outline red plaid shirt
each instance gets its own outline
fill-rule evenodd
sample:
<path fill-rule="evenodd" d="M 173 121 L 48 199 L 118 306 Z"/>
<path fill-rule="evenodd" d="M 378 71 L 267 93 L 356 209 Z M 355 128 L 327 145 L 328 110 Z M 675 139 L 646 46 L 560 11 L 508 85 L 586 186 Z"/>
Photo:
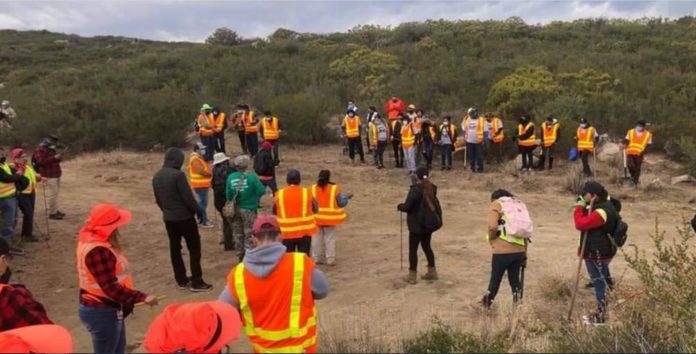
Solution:
<path fill-rule="evenodd" d="M 33 298 L 31 292 L 22 285 L 16 284 L 4 286 L 0 293 L 0 332 L 13 329 L 32 325 L 47 324 L 54 324 L 48 318 L 44 306 Z"/>
<path fill-rule="evenodd" d="M 143 302 L 147 295 L 139 291 L 125 287 L 119 284 L 115 272 L 117 260 L 114 254 L 108 249 L 104 247 L 96 247 L 87 254 L 85 262 L 90 273 L 92 274 L 103 291 L 111 301 L 107 303 L 97 301 L 89 297 L 82 296 L 83 292 L 81 289 L 80 303 L 87 306 L 94 307 L 122 307 L 120 305 L 131 306 L 139 302 Z"/>
<path fill-rule="evenodd" d="M 62 174 L 61 166 L 60 165 L 61 159 L 55 157 L 56 151 L 46 146 L 39 146 L 34 153 L 34 157 L 36 161 L 39 168 L 37 172 L 42 176 L 46 178 L 60 178 Z"/>

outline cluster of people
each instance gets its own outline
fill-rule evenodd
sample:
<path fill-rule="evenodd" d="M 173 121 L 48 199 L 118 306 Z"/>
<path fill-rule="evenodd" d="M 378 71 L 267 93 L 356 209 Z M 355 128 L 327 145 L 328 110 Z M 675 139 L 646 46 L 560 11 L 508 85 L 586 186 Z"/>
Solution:
<path fill-rule="evenodd" d="M 399 97 L 392 97 L 384 106 L 388 122 L 384 120 L 374 106 L 369 106 L 365 121 L 358 115 L 358 109 L 354 101 L 349 101 L 345 115 L 341 123 L 341 137 L 345 139 L 348 154 L 352 162 L 358 154 L 364 164 L 363 135 L 368 153 L 373 153 L 374 165 L 379 169 L 384 168 L 384 153 L 388 144 L 392 144 L 395 167 L 406 168 L 410 175 L 414 175 L 417 167 L 422 165 L 431 170 L 436 147 L 440 146 L 440 170 L 450 170 L 452 166 L 452 153 L 458 149 L 465 149 L 465 160 L 473 173 L 483 173 L 484 161 L 500 163 L 504 162 L 504 142 L 506 136 L 502 119 L 491 111 L 480 116 L 477 107 L 469 108 L 460 125 L 455 124 L 451 116 L 443 116 L 441 124 L 437 124 L 413 104 L 406 105 Z M 562 126 L 554 116 L 548 116 L 537 129 L 531 115 L 525 114 L 520 117 L 516 130 L 510 136 L 517 145 L 522 160 L 521 171 L 552 169 L 558 150 L 557 146 Z M 624 141 L 624 152 L 627 156 L 627 167 L 634 182 L 639 183 L 641 166 L 646 148 L 652 144 L 652 133 L 646 130 L 647 123 L 640 119 L 634 128 L 628 131 Z M 593 176 L 589 158 L 594 155 L 599 138 L 599 134 L 586 118 L 582 118 L 573 137 L 575 146 L 571 154 L 571 160 L 578 158 L 582 161 L 584 176 Z"/>

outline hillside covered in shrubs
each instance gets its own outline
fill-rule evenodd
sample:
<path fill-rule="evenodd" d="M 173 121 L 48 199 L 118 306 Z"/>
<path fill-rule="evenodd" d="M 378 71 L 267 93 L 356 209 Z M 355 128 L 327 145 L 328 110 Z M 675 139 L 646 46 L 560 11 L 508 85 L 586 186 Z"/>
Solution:
<path fill-rule="evenodd" d="M 349 98 L 357 101 L 363 112 L 370 104 L 381 108 L 388 97 L 396 95 L 425 109 L 430 116 L 461 115 L 468 106 L 478 106 L 481 111 L 497 111 L 508 121 L 508 131 L 520 113 L 531 112 L 537 121 L 551 114 L 562 120 L 568 138 L 578 117 L 586 117 L 601 131 L 619 138 L 638 118 L 651 122 L 660 147 L 672 140 L 668 149 L 676 154 L 695 155 L 696 124 L 691 121 L 696 117 L 696 18 L 686 17 L 674 20 L 646 19 L 633 21 L 597 19 L 530 25 L 515 17 L 504 21 L 428 21 L 421 23 L 405 23 L 393 28 L 358 26 L 348 32 L 320 35 L 279 29 L 267 38 L 241 39 L 232 31 L 220 29 L 204 44 L 158 42 L 116 37 L 85 38 L 42 31 L 0 31 L 0 82 L 4 83 L 0 96 L 11 101 L 21 119 L 13 133 L 12 141 L 36 140 L 42 135 L 53 131 L 70 141 L 77 151 L 119 146 L 145 149 L 157 145 L 181 145 L 197 109 L 204 101 L 230 110 L 237 102 L 246 102 L 260 109 L 270 109 L 284 120 L 287 142 L 317 143 L 335 140 L 336 133 L 325 127 L 332 116 L 342 113 Z"/>

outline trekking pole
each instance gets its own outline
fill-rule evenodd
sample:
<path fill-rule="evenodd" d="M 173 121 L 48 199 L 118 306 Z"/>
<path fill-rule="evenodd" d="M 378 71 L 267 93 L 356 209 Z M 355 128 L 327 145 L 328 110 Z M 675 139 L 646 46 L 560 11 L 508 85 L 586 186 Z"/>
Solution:
<path fill-rule="evenodd" d="M 46 222 L 46 232 L 47 238 L 51 236 L 50 232 L 49 223 L 49 218 L 48 205 L 46 195 L 46 182 L 43 183 L 43 189 L 42 187 L 43 192 L 45 212 Z"/>
<path fill-rule="evenodd" d="M 596 178 L 597 176 L 597 166 L 596 153 L 597 149 L 595 147 L 593 150 L 593 177 Z"/>
<path fill-rule="evenodd" d="M 581 245 L 580 252 L 578 259 L 578 264 L 576 273 L 576 277 L 569 310 L 567 319 L 570 321 L 571 319 L 573 310 L 579 285 L 581 267 L 588 234 L 587 232 L 583 232 Z M 594 203 L 594 202 L 590 202 L 590 211 L 591 213 Z"/>
<path fill-rule="evenodd" d="M 403 270 L 403 213 L 400 212 L 400 244 L 401 264 L 401 270 Z"/>

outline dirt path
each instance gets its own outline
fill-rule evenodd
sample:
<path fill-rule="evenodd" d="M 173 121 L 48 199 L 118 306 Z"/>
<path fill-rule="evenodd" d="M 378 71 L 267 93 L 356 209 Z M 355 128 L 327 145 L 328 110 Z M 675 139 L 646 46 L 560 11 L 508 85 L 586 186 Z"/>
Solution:
<path fill-rule="evenodd" d="M 350 220 L 338 230 L 337 266 L 326 270 L 332 285 L 331 296 L 318 304 L 321 332 L 333 340 L 364 340 L 368 337 L 394 343 L 399 337 L 425 328 L 435 315 L 447 322 L 476 327 L 482 315 L 476 304 L 486 289 L 490 264 L 490 250 L 483 238 L 490 192 L 497 188 L 506 188 L 519 195 L 528 205 L 536 224 L 536 233 L 530 250 L 525 293 L 527 303 L 538 309 L 545 309 L 545 301 L 540 295 L 540 280 L 545 277 L 571 277 L 577 264 L 574 255 L 577 233 L 573 228 L 570 211 L 574 198 L 560 187 L 564 177 L 564 166 L 551 173 L 534 175 L 534 182 L 527 182 L 499 173 L 474 175 L 464 172 L 460 161 L 450 173 L 434 172 L 432 180 L 437 184 L 444 211 L 445 227 L 434 236 L 434 249 L 441 280 L 431 284 L 420 282 L 414 286 L 407 286 L 400 280 L 406 271 L 400 270 L 399 216 L 395 207 L 406 196 L 408 181 L 403 172 L 391 169 L 378 171 L 369 165 L 352 166 L 338 156 L 339 146 L 285 148 L 282 152 L 284 161 L 278 171 L 279 185 L 284 185 L 284 175 L 289 166 L 302 170 L 304 184 L 313 183 L 320 169 L 331 169 L 335 181 L 355 196 L 348 209 Z M 74 254 L 77 232 L 92 205 L 101 201 L 109 201 L 132 210 L 133 223 L 122 231 L 122 241 L 134 269 L 137 287 L 147 292 L 167 295 L 167 302 L 215 299 L 223 287 L 225 276 L 237 260 L 233 254 L 223 251 L 216 241 L 220 229 L 202 230 L 204 278 L 216 287 L 213 293 L 195 294 L 176 290 L 168 255 L 168 244 L 160 212 L 153 201 L 151 178 L 162 162 L 162 153 L 104 153 L 80 157 L 65 164 L 60 207 L 67 215 L 66 220 L 50 223 L 52 237 L 50 242 L 27 246 L 31 255 L 14 263 L 14 281 L 27 284 L 37 298 L 47 306 L 50 318 L 68 328 L 74 335 L 77 352 L 91 351 L 89 336 L 77 317 L 77 295 Z M 659 217 L 669 234 L 674 234 L 674 225 L 690 212 L 687 202 L 693 191 L 687 187 L 653 192 L 609 189 L 625 198 L 623 216 L 631 225 L 631 242 L 646 250 L 652 247 L 647 236 L 654 228 L 654 217 Z M 137 348 L 155 312 L 141 308 L 127 322 L 129 347 Z M 502 308 L 511 302 L 509 287 L 503 283 L 497 303 Z M 621 256 L 612 265 L 613 275 L 620 278 L 627 266 Z M 39 223 L 44 231 L 43 200 L 39 193 Z M 582 292 L 582 306 L 591 306 L 592 293 Z M 244 340 L 234 345 L 233 350 L 250 350 Z M 636 280 L 630 272 L 624 272 L 626 285 Z M 270 195 L 261 203 L 269 210 Z M 424 258 L 421 253 L 419 267 L 424 268 Z M 211 201 L 208 214 L 214 214 Z M 666 173 L 655 166 L 656 172 Z"/>

